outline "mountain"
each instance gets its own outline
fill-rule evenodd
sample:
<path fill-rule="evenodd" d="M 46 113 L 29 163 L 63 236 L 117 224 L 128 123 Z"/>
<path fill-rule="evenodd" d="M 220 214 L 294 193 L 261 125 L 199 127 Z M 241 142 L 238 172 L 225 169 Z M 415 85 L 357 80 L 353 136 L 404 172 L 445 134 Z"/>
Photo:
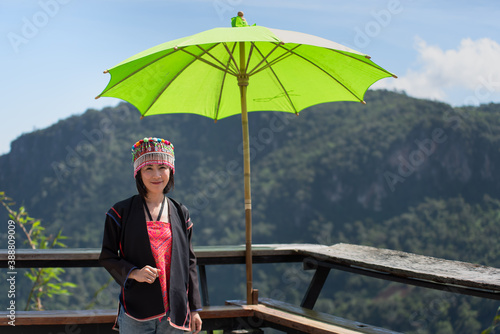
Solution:
<path fill-rule="evenodd" d="M 312 243 L 331 244 L 343 242 L 383 247 L 450 259 L 466 261 L 500 267 L 500 257 L 498 224 L 500 220 L 500 104 L 455 108 L 443 103 L 412 98 L 400 93 L 387 91 L 369 91 L 365 98 L 367 105 L 349 102 L 318 105 L 301 112 L 299 116 L 273 112 L 250 113 L 253 220 L 253 243 Z M 62 227 L 69 247 L 100 247 L 105 213 L 112 204 L 135 193 L 130 148 L 140 138 L 154 136 L 168 139 L 174 143 L 176 158 L 175 190 L 172 196 L 187 205 L 196 226 L 194 245 L 228 245 L 244 243 L 243 177 L 241 121 L 237 116 L 216 122 L 200 116 L 186 114 L 151 116 L 140 120 L 138 110 L 123 102 L 118 107 L 93 110 L 61 121 L 45 129 L 23 135 L 13 142 L 9 153 L 0 157 L 0 189 L 26 207 L 31 216 L 41 218 L 48 230 L 55 232 Z M 488 326 L 496 308 L 492 301 L 424 290 L 343 273 L 332 274 L 316 308 L 338 315 L 401 331 L 420 333 L 472 333 Z M 299 268 L 284 264 L 277 269 L 257 268 L 254 281 L 263 296 L 278 295 L 291 302 L 299 301 L 310 276 Z M 239 298 L 234 294 L 243 294 L 241 285 L 228 290 L 236 276 L 245 279 L 241 270 L 213 268 L 210 291 L 218 300 Z M 81 285 L 97 286 L 108 278 L 101 271 L 96 275 L 75 269 L 70 275 Z M 62 301 L 80 306 L 92 296 L 82 288 L 78 295 Z M 301 278 L 293 284 L 287 284 L 283 271 Z M 430 300 L 440 305 L 439 310 L 428 310 Z"/>

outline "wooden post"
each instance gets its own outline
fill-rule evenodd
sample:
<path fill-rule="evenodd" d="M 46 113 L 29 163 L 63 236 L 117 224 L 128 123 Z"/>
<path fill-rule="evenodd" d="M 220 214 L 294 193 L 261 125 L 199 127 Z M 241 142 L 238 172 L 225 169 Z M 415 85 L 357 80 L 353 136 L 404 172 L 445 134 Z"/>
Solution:
<path fill-rule="evenodd" d="M 249 131 L 248 123 L 247 104 L 246 96 L 248 83 L 248 76 L 246 72 L 245 55 L 245 42 L 239 42 L 240 62 L 240 72 L 238 76 L 238 84 L 240 88 L 241 107 L 242 127 L 243 143 L 244 165 L 244 182 L 245 216 L 245 227 L 246 243 L 245 254 L 246 262 L 247 296 L 247 304 L 251 305 L 253 301 L 252 294 L 252 218 L 251 213 L 252 209 L 251 202 L 251 185 L 250 162 Z"/>

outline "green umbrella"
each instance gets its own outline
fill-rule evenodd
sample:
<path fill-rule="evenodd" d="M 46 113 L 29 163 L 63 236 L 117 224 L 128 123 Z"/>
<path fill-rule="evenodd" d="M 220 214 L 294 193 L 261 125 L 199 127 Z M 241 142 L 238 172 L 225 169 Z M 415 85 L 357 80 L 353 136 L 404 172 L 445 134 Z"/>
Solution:
<path fill-rule="evenodd" d="M 356 101 L 364 103 L 363 96 L 371 85 L 382 78 L 395 76 L 376 64 L 366 55 L 326 39 L 302 33 L 268 28 L 260 26 L 217 28 L 161 44 L 139 53 L 104 72 L 111 74 L 110 82 L 98 97 L 105 96 L 120 98 L 133 104 L 145 116 L 169 113 L 194 113 L 218 120 L 232 115 L 241 114 L 243 136 L 246 237 L 247 303 L 252 301 L 251 203 L 249 134 L 247 112 L 260 111 L 278 111 L 298 114 L 301 110 L 316 104 L 337 101 Z"/>

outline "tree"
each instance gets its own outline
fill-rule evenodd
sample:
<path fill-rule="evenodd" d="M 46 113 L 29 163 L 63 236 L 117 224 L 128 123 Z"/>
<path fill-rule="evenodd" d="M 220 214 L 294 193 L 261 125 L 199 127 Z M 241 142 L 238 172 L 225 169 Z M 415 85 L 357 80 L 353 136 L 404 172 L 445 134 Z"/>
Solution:
<path fill-rule="evenodd" d="M 71 295 L 71 292 L 66 288 L 75 288 L 76 284 L 69 282 L 63 282 L 60 277 L 65 271 L 61 268 L 30 268 L 30 271 L 25 274 L 33 283 L 26 304 L 25 311 L 30 310 L 43 310 L 43 306 L 42 302 L 46 297 L 51 298 L 55 295 Z M 62 235 L 62 228 L 55 237 L 46 235 L 45 229 L 41 224 L 41 220 L 30 217 L 28 213 L 22 205 L 16 212 L 12 207 L 15 205 L 11 198 L 7 197 L 3 191 L 0 194 L 0 201 L 7 211 L 12 222 L 20 227 L 27 239 L 25 243 L 29 245 L 32 249 L 51 249 L 57 246 L 64 247 L 67 246 L 60 241 L 68 238 Z"/>

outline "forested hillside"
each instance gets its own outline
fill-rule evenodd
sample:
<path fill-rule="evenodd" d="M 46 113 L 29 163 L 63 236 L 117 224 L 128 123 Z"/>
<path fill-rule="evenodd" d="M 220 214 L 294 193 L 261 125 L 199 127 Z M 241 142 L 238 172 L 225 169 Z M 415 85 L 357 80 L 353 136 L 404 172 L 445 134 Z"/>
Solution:
<path fill-rule="evenodd" d="M 369 91 L 366 96 L 367 106 L 351 102 L 317 105 L 295 115 L 272 112 L 250 113 L 254 243 L 310 243 L 331 244 L 342 242 L 401 250 L 415 253 L 500 267 L 499 227 L 500 215 L 500 104 L 455 109 L 446 104 L 411 98 L 403 94 L 385 91 Z M 200 116 L 186 114 L 153 116 L 140 120 L 138 110 L 123 102 L 115 108 L 88 111 L 61 121 L 48 128 L 23 135 L 12 143 L 11 152 L 0 157 L 0 187 L 52 231 L 63 229 L 68 247 L 100 247 L 105 213 L 112 204 L 135 193 L 130 148 L 135 141 L 146 136 L 164 137 L 174 143 L 176 157 L 175 191 L 171 195 L 188 206 L 195 225 L 194 245 L 231 245 L 244 243 L 244 223 L 241 122 L 238 116 L 216 122 Z M 499 304 L 492 301 L 433 291 L 333 271 L 315 309 L 360 321 L 409 333 L 478 333 L 489 325 Z M 287 264 L 274 268 L 256 265 L 254 284 L 262 295 L 299 304 L 311 274 L 302 272 L 301 267 Z M 89 303 L 93 294 L 109 278 L 102 269 L 70 269 L 67 277 L 80 285 L 74 296 L 55 299 L 51 306 L 55 308 L 81 308 Z M 222 303 L 224 299 L 244 298 L 244 272 L 242 268 L 209 268 L 211 301 Z M 110 288 L 98 301 L 98 308 L 115 307 L 115 288 Z M 1 210 L 0 215 L 7 222 L 6 213 Z M 234 286 L 235 277 L 241 284 Z M 0 245 L 7 244 L 3 236 Z"/>

